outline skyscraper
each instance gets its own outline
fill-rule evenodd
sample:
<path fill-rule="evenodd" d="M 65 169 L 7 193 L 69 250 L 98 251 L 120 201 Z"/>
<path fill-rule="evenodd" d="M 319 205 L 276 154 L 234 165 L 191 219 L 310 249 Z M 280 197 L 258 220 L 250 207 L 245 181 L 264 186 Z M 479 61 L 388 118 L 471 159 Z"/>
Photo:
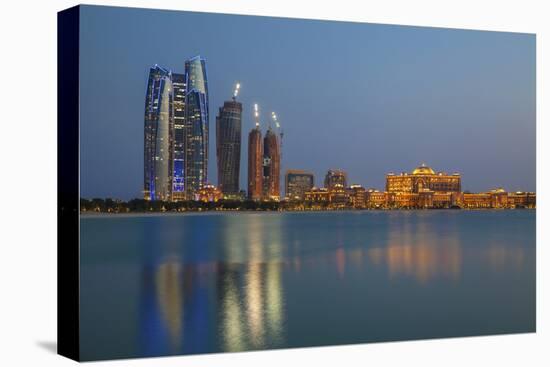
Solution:
<path fill-rule="evenodd" d="M 173 178 L 172 199 L 175 201 L 185 200 L 184 180 L 185 174 L 184 175 L 185 141 L 185 97 L 186 93 L 185 74 L 172 73 L 173 99 L 174 121 L 174 139 Z"/>
<path fill-rule="evenodd" d="M 173 131 L 174 118 L 173 113 L 173 106 L 171 72 L 156 65 L 150 69 L 145 102 L 144 133 L 144 199 L 149 200 L 171 200 L 172 187 Z"/>
<path fill-rule="evenodd" d="M 248 143 L 248 194 L 250 200 L 262 200 L 263 184 L 263 157 L 262 134 L 258 124 L 255 128 L 250 131 Z"/>
<path fill-rule="evenodd" d="M 242 104 L 236 101 L 237 93 L 241 85 L 237 84 L 233 97 L 231 101 L 225 101 L 223 106 L 219 110 L 218 116 L 216 118 L 216 147 L 218 175 L 218 187 L 225 196 L 237 195 L 239 191 L 240 159 L 241 155 L 241 132 Z"/>
<path fill-rule="evenodd" d="M 252 200 L 261 200 L 263 191 L 263 155 L 262 134 L 260 128 L 258 105 L 255 103 L 254 108 L 255 128 L 250 131 L 248 143 L 248 197 Z"/>
<path fill-rule="evenodd" d="M 263 185 L 263 195 L 266 200 L 280 200 L 280 153 L 279 138 L 272 129 L 270 125 L 264 138 Z"/>
<path fill-rule="evenodd" d="M 184 162 L 184 174 L 185 190 L 187 199 L 194 199 L 195 194 L 207 183 L 208 152 L 209 116 L 208 88 L 206 68 L 206 60 L 199 56 L 190 59 L 185 62 L 185 81 L 186 87 L 185 106 L 184 147 L 185 151 Z"/>

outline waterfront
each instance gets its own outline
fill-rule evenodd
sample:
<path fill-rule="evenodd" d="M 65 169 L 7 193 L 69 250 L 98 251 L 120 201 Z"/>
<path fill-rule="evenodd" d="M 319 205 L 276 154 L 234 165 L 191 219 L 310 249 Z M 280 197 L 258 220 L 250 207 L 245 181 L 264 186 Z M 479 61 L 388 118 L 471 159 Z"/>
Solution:
<path fill-rule="evenodd" d="M 492 334 L 535 331 L 535 210 L 487 211 L 438 210 L 434 211 L 352 211 L 293 213 L 216 213 L 169 215 L 90 216 L 81 218 L 81 351 L 83 360 L 216 352 Z"/>

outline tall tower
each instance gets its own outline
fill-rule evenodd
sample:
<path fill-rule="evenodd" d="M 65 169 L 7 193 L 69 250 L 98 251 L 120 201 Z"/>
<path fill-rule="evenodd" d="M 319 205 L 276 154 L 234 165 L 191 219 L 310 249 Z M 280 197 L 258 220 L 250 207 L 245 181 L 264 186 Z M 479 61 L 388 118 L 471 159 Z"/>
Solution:
<path fill-rule="evenodd" d="M 184 159 L 184 179 L 185 191 L 187 199 L 194 199 L 196 193 L 207 183 L 207 179 L 209 132 L 209 113 L 208 90 L 206 67 L 206 60 L 199 56 L 190 59 L 185 62 L 185 82 L 186 86 L 185 105 L 184 148 L 185 152 Z"/>
<path fill-rule="evenodd" d="M 272 129 L 270 125 L 264 138 L 263 181 L 263 195 L 266 200 L 280 200 L 280 154 L 279 139 L 276 133 Z"/>
<path fill-rule="evenodd" d="M 171 72 L 156 65 L 150 69 L 145 101 L 144 134 L 144 199 L 149 200 L 171 200 L 172 187 L 173 147 L 173 126 L 174 122 Z"/>
<path fill-rule="evenodd" d="M 185 97 L 186 93 L 185 74 L 172 73 L 173 99 L 174 121 L 174 136 L 173 159 L 173 175 L 172 200 L 177 201 L 185 200 L 184 164 L 185 152 L 184 148 L 185 144 L 184 134 L 185 124 Z"/>
<path fill-rule="evenodd" d="M 249 199 L 257 201 L 257 200 L 261 200 L 263 188 L 263 174 L 262 170 L 263 158 L 262 135 L 260 128 L 259 119 L 258 105 L 254 104 L 255 123 L 255 127 L 250 131 L 248 141 L 248 195 Z"/>
<path fill-rule="evenodd" d="M 236 101 L 240 86 L 237 82 L 232 100 L 230 101 L 225 101 L 223 106 L 219 110 L 218 116 L 216 118 L 216 147 L 218 175 L 218 186 L 224 196 L 229 195 L 237 195 L 239 191 L 240 159 L 241 155 L 241 132 L 242 104 Z"/>

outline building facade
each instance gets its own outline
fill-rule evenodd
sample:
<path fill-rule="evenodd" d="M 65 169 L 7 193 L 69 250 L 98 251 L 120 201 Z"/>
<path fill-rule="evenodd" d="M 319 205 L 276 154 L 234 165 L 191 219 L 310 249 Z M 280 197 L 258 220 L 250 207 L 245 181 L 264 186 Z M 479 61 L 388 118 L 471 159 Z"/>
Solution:
<path fill-rule="evenodd" d="M 386 175 L 386 192 L 406 193 L 418 193 L 423 191 L 444 192 L 461 192 L 461 176 L 457 173 L 449 174 L 442 172 L 437 173 L 431 168 L 423 164 L 409 173 L 402 173 L 398 175 L 391 173 Z"/>
<path fill-rule="evenodd" d="M 172 188 L 173 146 L 174 141 L 173 130 L 174 119 L 173 112 L 172 76 L 170 71 L 155 65 L 150 69 L 145 100 L 144 135 L 144 199 L 149 200 L 161 200 L 166 201 L 171 200 Z"/>
<path fill-rule="evenodd" d="M 360 185 L 354 184 L 355 185 L 350 185 L 350 187 L 346 189 L 348 201 L 348 205 L 356 209 L 364 209 L 366 206 L 366 189 Z"/>
<path fill-rule="evenodd" d="M 331 169 L 327 173 L 325 177 L 324 183 L 324 187 L 330 190 L 335 188 L 336 185 L 339 185 L 344 188 L 347 187 L 347 175 L 344 171 Z"/>
<path fill-rule="evenodd" d="M 279 136 L 269 127 L 264 138 L 263 149 L 264 149 L 263 156 L 263 200 L 273 200 L 277 201 L 280 200 L 280 173 L 281 165 Z"/>
<path fill-rule="evenodd" d="M 302 170 L 287 170 L 285 176 L 285 196 L 287 200 L 294 200 L 303 201 L 305 198 L 305 193 L 311 190 L 314 186 L 314 177 L 313 173 Z"/>
<path fill-rule="evenodd" d="M 200 190 L 206 183 L 208 178 L 208 157 L 209 135 L 209 103 L 208 86 L 206 68 L 206 60 L 199 56 L 190 59 L 185 62 L 185 82 L 186 86 L 185 105 L 185 125 L 184 134 L 185 138 L 184 147 L 185 152 L 184 163 L 184 176 L 186 199 L 194 198 L 194 194 Z"/>
<path fill-rule="evenodd" d="M 173 201 L 178 201 L 185 200 L 184 162 L 185 154 L 185 107 L 186 85 L 185 74 L 172 73 L 173 99 L 174 129 L 173 162 L 173 174 L 172 197 Z"/>
<path fill-rule="evenodd" d="M 241 140 L 242 104 L 234 99 L 223 103 L 225 104 L 219 110 L 218 116 L 216 118 L 216 145 L 218 176 L 218 187 L 224 195 L 233 197 L 238 195 L 240 189 L 239 184 L 241 149 Z"/>
<path fill-rule="evenodd" d="M 257 201 L 262 199 L 263 187 L 263 144 L 261 131 L 258 125 L 250 131 L 248 138 L 248 198 Z"/>

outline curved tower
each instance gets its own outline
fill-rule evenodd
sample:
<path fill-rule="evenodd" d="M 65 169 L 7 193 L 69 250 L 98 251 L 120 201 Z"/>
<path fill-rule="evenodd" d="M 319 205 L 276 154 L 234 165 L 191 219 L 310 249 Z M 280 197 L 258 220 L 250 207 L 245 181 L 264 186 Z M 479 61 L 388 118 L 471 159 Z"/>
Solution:
<path fill-rule="evenodd" d="M 231 101 L 225 101 L 223 106 L 219 110 L 218 116 L 216 118 L 216 144 L 218 179 L 218 187 L 224 195 L 237 195 L 239 191 L 240 159 L 241 155 L 241 132 L 242 104 L 236 101 L 237 94 L 240 86 L 238 83 Z"/>
<path fill-rule="evenodd" d="M 184 148 L 185 152 L 184 161 L 184 174 L 185 190 L 187 199 L 194 199 L 195 194 L 207 183 L 209 119 L 208 86 L 206 68 L 206 60 L 199 56 L 190 59 L 185 62 L 186 93 L 185 100 L 185 116 L 184 133 L 185 137 Z"/>
<path fill-rule="evenodd" d="M 173 109 L 171 72 L 156 65 L 150 69 L 146 95 L 144 127 L 144 199 L 149 200 L 171 200 L 172 187 L 173 131 Z"/>

